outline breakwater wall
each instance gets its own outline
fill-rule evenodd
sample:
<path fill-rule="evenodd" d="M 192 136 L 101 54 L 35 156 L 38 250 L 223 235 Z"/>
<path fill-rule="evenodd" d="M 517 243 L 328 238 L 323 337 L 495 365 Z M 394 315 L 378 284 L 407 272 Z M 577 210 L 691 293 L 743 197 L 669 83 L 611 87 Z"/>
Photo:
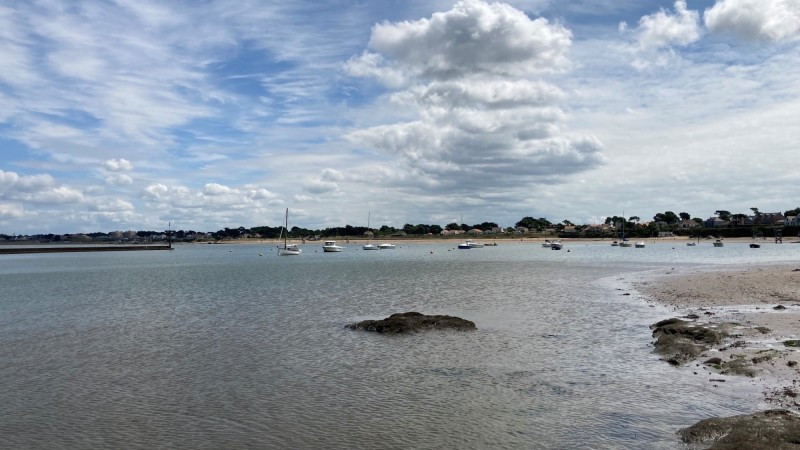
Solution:
<path fill-rule="evenodd" d="M 16 247 L 12 246 L 6 247 L 0 247 L 0 255 L 5 254 L 30 254 L 53 253 L 93 252 L 126 251 L 141 251 L 164 250 L 172 250 L 171 245 L 152 245 L 130 246 L 125 245 L 103 246 L 77 246 L 73 247 L 69 246 L 61 247 Z"/>

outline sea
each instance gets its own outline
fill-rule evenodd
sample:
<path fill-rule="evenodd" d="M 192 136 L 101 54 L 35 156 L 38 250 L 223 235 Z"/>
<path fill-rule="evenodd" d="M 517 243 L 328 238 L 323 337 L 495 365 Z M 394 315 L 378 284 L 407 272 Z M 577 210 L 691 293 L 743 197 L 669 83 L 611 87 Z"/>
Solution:
<path fill-rule="evenodd" d="M 708 241 L 689 248 L 682 242 L 649 242 L 644 249 L 611 247 L 609 242 L 566 245 L 560 252 L 544 248 L 538 243 L 501 240 L 497 246 L 459 251 L 455 243 L 438 241 L 399 244 L 395 250 L 363 251 L 359 244 L 339 241 L 346 248 L 340 253 L 323 253 L 320 243 L 305 243 L 301 256 L 277 256 L 275 244 L 179 245 L 172 251 L 0 255 L 0 441 L 3 448 L 184 448 L 481 449 L 682 448 L 676 431 L 703 418 L 746 413 L 765 408 L 753 380 L 732 377 L 717 387 L 700 368 L 670 366 L 652 353 L 650 325 L 677 312 L 646 300 L 630 284 L 670 270 L 800 262 L 800 245 L 765 244 L 758 250 L 736 242 L 715 249 Z M 477 324 L 475 332 L 435 331 L 401 335 L 383 335 L 346 329 L 347 324 L 409 311 L 459 316 Z"/>

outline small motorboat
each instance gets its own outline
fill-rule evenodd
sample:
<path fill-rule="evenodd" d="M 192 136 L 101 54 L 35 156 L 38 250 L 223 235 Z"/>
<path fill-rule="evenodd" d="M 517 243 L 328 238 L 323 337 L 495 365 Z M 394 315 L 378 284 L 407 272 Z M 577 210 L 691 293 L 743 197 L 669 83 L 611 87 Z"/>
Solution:
<path fill-rule="evenodd" d="M 635 248 L 645 248 L 645 242 L 643 241 L 637 241 L 634 245 Z"/>
<path fill-rule="evenodd" d="M 717 239 L 713 242 L 713 246 L 716 247 L 723 247 L 724 245 L 724 244 L 721 239 Z"/>
<path fill-rule="evenodd" d="M 396 247 L 394 244 L 390 243 L 383 243 L 378 245 L 378 248 L 382 250 L 387 249 L 395 249 Z"/>
<path fill-rule="evenodd" d="M 484 248 L 484 244 L 475 242 L 473 241 L 468 239 L 463 243 L 458 245 L 458 248 L 461 249 Z"/>
<path fill-rule="evenodd" d="M 552 242 L 549 240 L 545 240 L 543 244 L 542 242 L 542 247 L 545 248 L 551 248 L 552 246 Z"/>
<path fill-rule="evenodd" d="M 377 246 L 371 243 L 368 243 L 362 246 L 363 250 L 379 250 L 379 246 Z"/>
<path fill-rule="evenodd" d="M 617 247 L 619 246 L 619 242 L 615 240 L 615 242 L 614 240 L 611 244 L 611 246 L 617 246 Z"/>
<path fill-rule="evenodd" d="M 760 244 L 755 242 L 751 243 L 749 245 L 750 248 L 760 248 Z"/>
<path fill-rule="evenodd" d="M 559 241 L 553 241 L 550 246 L 551 250 L 561 250 L 563 246 L 561 242 Z"/>
<path fill-rule="evenodd" d="M 341 252 L 343 249 L 343 247 L 336 245 L 336 241 L 325 241 L 323 245 L 323 248 L 324 252 Z"/>

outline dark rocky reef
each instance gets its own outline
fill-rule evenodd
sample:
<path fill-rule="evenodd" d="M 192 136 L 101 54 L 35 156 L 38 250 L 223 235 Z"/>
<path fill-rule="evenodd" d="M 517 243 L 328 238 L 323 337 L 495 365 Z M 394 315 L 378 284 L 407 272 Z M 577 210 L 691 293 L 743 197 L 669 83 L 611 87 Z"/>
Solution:
<path fill-rule="evenodd" d="M 655 352 L 663 356 L 666 361 L 673 365 L 680 365 L 696 358 L 703 352 L 715 345 L 720 344 L 727 335 L 724 330 L 705 324 L 700 324 L 675 318 L 671 318 L 659 322 L 651 326 L 653 330 L 653 337 L 657 339 L 654 344 Z"/>
<path fill-rule="evenodd" d="M 418 312 L 408 312 L 404 313 L 397 313 L 381 320 L 367 320 L 345 326 L 354 330 L 374 331 L 380 333 L 413 333 L 422 330 L 445 330 L 449 329 L 461 331 L 471 331 L 476 329 L 475 324 L 471 321 L 455 317 L 444 315 L 425 315 Z"/>
<path fill-rule="evenodd" d="M 800 416 L 793 414 L 786 410 L 769 410 L 752 414 L 718 418 L 704 419 L 692 426 L 684 429 L 679 432 L 683 441 L 690 444 L 711 444 L 709 449 L 718 450 L 754 450 L 758 449 L 793 450 L 800 448 Z"/>

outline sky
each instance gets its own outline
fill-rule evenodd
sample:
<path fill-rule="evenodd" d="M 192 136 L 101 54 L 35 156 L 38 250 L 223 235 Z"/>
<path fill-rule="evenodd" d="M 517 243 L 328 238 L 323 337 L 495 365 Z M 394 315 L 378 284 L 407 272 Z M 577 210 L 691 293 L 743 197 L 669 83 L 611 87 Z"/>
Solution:
<path fill-rule="evenodd" d="M 293 1 L 75 1 L 0 2 L 0 234 L 25 234 L 167 229 L 214 231 L 226 227 L 279 226 L 288 207 L 290 224 L 313 229 L 344 225 L 369 226 L 495 222 L 507 227 L 526 216 L 578 223 L 600 223 L 609 215 L 639 216 L 645 221 L 666 210 L 707 218 L 720 208 L 735 213 L 782 211 L 799 207 L 800 163 L 800 2 L 793 0 L 524 0 L 493 3 L 479 0 Z"/>

